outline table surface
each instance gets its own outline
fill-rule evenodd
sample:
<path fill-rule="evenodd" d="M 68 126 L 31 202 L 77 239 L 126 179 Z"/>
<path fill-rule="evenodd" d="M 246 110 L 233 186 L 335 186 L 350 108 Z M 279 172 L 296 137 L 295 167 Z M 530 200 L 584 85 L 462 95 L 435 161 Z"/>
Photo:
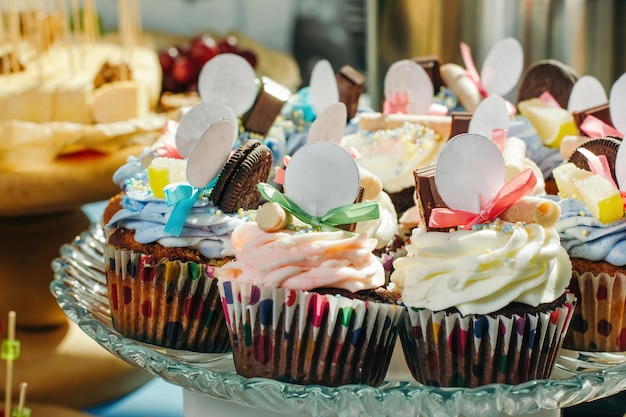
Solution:
<path fill-rule="evenodd" d="M 97 417 L 183 417 L 183 388 L 167 382 L 159 378 L 155 378 L 133 392 L 113 402 L 92 407 L 82 410 L 87 413 Z"/>

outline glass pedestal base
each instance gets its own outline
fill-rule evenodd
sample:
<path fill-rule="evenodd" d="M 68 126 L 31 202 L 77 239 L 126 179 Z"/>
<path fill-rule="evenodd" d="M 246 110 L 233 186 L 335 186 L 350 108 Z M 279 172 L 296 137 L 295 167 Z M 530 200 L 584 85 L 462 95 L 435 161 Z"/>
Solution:
<path fill-rule="evenodd" d="M 156 376 L 184 388 L 185 417 L 220 417 L 227 415 L 262 417 L 269 416 L 363 417 L 367 416 L 478 417 L 530 416 L 541 417 L 559 417 L 562 409 L 616 394 L 626 390 L 626 353 L 612 354 L 561 350 L 555 369 L 550 379 L 529 381 L 518 385 L 493 384 L 472 388 L 439 388 L 419 385 L 408 375 L 406 365 L 397 370 L 392 365 L 384 383 L 378 388 L 361 385 L 347 385 L 333 388 L 324 386 L 302 386 L 261 378 L 244 378 L 236 374 L 231 354 L 211 355 L 162 348 L 144 344 L 123 336 L 112 328 L 104 271 L 103 246 L 104 238 L 101 226 L 93 225 L 90 229 L 60 248 L 60 257 L 53 262 L 54 279 L 49 286 L 63 312 L 89 336 L 110 352 L 152 376 Z"/>
<path fill-rule="evenodd" d="M 249 417 L 312 417 L 311 413 L 297 414 L 285 414 L 268 411 L 241 405 L 232 402 L 210 398 L 200 394 L 195 393 L 189 390 L 183 390 L 184 406 L 184 417 L 221 417 L 226 416 Z M 561 409 L 554 409 L 550 410 L 542 409 L 536 413 L 519 415 L 519 417 L 561 417 Z M 356 413 L 348 413 L 347 416 L 362 416 L 362 410 L 354 410 Z M 509 417 L 508 414 L 502 413 L 496 417 Z M 429 415 L 422 415 L 419 417 L 432 417 Z"/>

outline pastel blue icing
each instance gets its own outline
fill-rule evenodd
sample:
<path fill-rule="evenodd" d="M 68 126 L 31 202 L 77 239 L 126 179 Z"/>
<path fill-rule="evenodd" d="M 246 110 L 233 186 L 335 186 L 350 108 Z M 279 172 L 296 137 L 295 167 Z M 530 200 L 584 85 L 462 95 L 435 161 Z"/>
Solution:
<path fill-rule="evenodd" d="M 604 261 L 617 266 L 626 265 L 626 222 L 623 218 L 614 222 L 605 224 L 596 219 L 581 200 L 566 198 L 558 201 L 561 211 L 561 215 L 555 227 L 560 235 L 562 245 L 567 251 L 571 257 L 596 261 Z"/>

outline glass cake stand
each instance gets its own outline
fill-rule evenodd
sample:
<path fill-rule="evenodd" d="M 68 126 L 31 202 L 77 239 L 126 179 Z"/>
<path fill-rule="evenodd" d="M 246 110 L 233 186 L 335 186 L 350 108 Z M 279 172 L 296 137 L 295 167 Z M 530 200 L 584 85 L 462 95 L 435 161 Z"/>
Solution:
<path fill-rule="evenodd" d="M 378 388 L 361 385 L 350 385 L 333 388 L 321 386 L 303 386 L 259 378 L 242 378 L 235 373 L 231 354 L 203 354 L 161 348 L 145 344 L 122 336 L 112 328 L 108 303 L 102 251 L 104 238 L 100 225 L 95 223 L 71 242 L 63 245 L 60 250 L 60 256 L 51 263 L 55 277 L 49 286 L 63 312 L 88 335 L 110 352 L 132 365 L 183 388 L 185 417 L 218 416 L 227 412 L 232 415 L 261 417 L 279 414 L 325 416 L 414 416 L 445 417 L 449 416 L 486 417 L 511 415 L 559 416 L 562 408 L 613 395 L 626 389 L 626 354 L 596 354 L 563 350 L 559 356 L 552 379 L 531 381 L 517 385 L 493 384 L 476 388 L 439 388 L 422 386 L 415 381 L 402 363 L 401 353 L 396 354 L 385 382 Z"/>

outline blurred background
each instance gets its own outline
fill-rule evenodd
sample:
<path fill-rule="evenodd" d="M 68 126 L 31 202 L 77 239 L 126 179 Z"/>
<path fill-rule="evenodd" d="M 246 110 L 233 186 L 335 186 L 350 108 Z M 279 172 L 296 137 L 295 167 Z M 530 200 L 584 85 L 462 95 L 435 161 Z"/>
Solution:
<path fill-rule="evenodd" d="M 538 59 L 551 58 L 559 60 L 575 69 L 579 76 L 592 75 L 599 79 L 607 90 L 626 69 L 624 46 L 626 39 L 626 1 L 622 0 L 266 0 L 262 1 L 248 0 L 151 0 L 142 4 L 142 19 L 146 30 L 191 36 L 208 29 L 220 33 L 236 30 L 275 50 L 291 55 L 300 67 L 303 85 L 307 85 L 312 65 L 322 58 L 328 59 L 335 69 L 347 63 L 368 76 L 367 91 L 375 108 L 379 102 L 382 80 L 387 69 L 395 60 L 437 54 L 443 62 L 461 63 L 458 43 L 462 41 L 471 46 L 478 69 L 492 44 L 504 37 L 513 36 L 522 44 L 525 54 L 525 67 Z M 117 25 L 117 0 L 98 2 L 104 27 L 113 28 Z"/>

